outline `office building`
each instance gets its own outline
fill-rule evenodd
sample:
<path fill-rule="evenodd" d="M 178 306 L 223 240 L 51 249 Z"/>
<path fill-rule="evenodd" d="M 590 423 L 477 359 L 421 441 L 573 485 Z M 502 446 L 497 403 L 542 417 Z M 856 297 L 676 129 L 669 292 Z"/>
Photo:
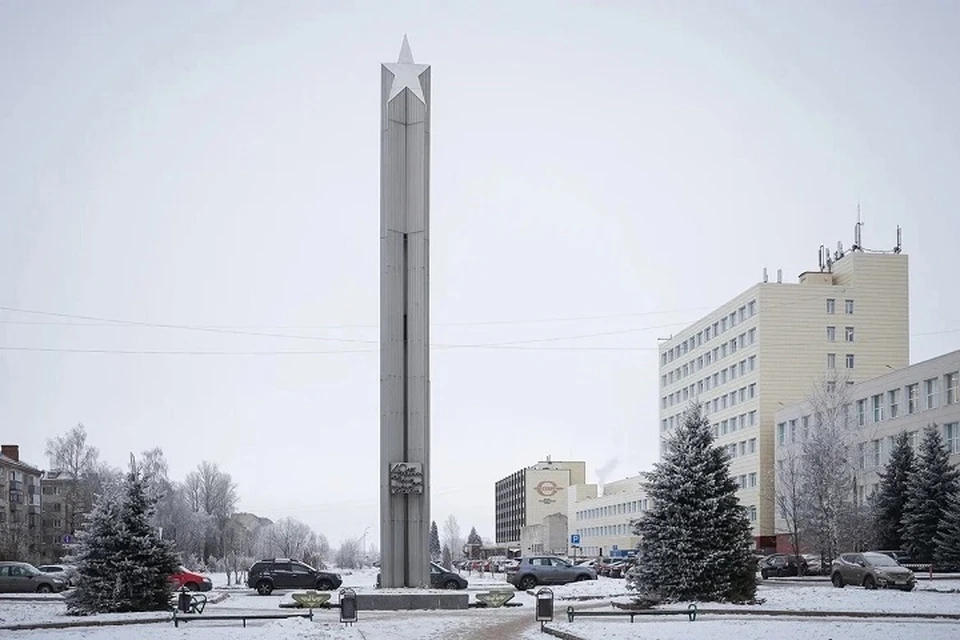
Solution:
<path fill-rule="evenodd" d="M 741 486 L 738 495 L 749 514 L 758 548 L 769 549 L 775 546 L 774 495 L 775 411 L 805 398 L 816 385 L 846 384 L 866 380 L 906 366 L 909 360 L 908 259 L 898 248 L 889 252 L 867 252 L 858 247 L 846 252 L 839 250 L 832 256 L 821 249 L 819 270 L 802 273 L 797 283 L 767 282 L 766 278 L 662 343 L 659 351 L 661 452 L 664 438 L 682 421 L 682 415 L 692 402 L 701 403 L 714 431 L 717 444 L 727 448 L 731 457 L 731 472 Z"/>
<path fill-rule="evenodd" d="M 543 525 L 546 518 L 555 514 L 567 515 L 567 491 L 572 485 L 585 485 L 585 461 L 554 461 L 548 456 L 546 460 L 515 472 L 495 483 L 495 510 L 496 544 L 520 550 L 523 529 L 529 525 Z M 556 537 L 557 526 L 550 526 L 551 538 Z"/>

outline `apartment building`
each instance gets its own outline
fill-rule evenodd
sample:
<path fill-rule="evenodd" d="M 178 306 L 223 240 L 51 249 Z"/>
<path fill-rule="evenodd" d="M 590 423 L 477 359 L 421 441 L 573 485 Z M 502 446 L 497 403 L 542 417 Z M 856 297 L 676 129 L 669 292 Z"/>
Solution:
<path fill-rule="evenodd" d="M 602 485 L 590 484 L 571 487 L 568 496 L 569 530 L 579 535 L 580 545 L 573 554 L 585 556 L 618 556 L 627 555 L 638 546 L 639 538 L 633 534 L 632 522 L 649 509 L 651 503 L 643 486 L 645 473 Z"/>
<path fill-rule="evenodd" d="M 41 528 L 40 518 L 41 508 L 40 481 L 43 472 L 19 459 L 19 445 L 0 445 L 0 559 L 24 560 L 38 553 Z"/>
<path fill-rule="evenodd" d="M 495 483 L 495 515 L 496 541 L 498 545 L 520 549 L 523 528 L 529 525 L 542 525 L 547 517 L 559 513 L 565 516 L 567 503 L 566 492 L 570 486 L 585 484 L 585 461 L 554 461 L 548 456 L 546 460 L 515 472 Z M 551 531 L 557 531 L 555 525 Z"/>
<path fill-rule="evenodd" d="M 886 465 L 896 437 L 902 432 L 907 432 L 916 451 L 923 429 L 928 425 L 937 425 L 951 454 L 950 459 L 954 465 L 960 465 L 960 350 L 949 353 L 857 383 L 848 388 L 845 398 L 849 403 L 847 422 L 850 426 L 854 454 L 853 465 L 856 495 L 850 498 L 865 505 L 871 494 L 877 490 L 880 480 L 878 474 Z M 775 412 L 777 462 L 801 446 L 812 424 L 813 408 L 809 402 L 799 402 Z M 785 523 L 778 516 L 777 535 L 781 547 L 787 546 L 789 537 Z"/>
<path fill-rule="evenodd" d="M 712 426 L 717 444 L 727 448 L 731 456 L 731 472 L 740 485 L 739 497 L 749 514 L 758 548 L 767 549 L 775 547 L 774 472 L 776 410 L 801 400 L 811 392 L 813 385 L 860 382 L 909 364 L 908 259 L 899 249 L 886 253 L 855 250 L 830 256 L 821 251 L 820 270 L 801 273 L 798 283 L 759 282 L 661 344 L 659 351 L 661 453 L 664 439 L 682 421 L 682 415 L 692 402 L 700 402 Z"/>
<path fill-rule="evenodd" d="M 70 503 L 67 498 L 75 486 L 73 475 L 63 471 L 55 470 L 46 472 L 40 482 L 42 497 L 42 547 L 45 557 L 56 558 L 62 555 L 63 545 L 67 545 L 73 542 L 74 530 L 79 523 L 80 515 L 72 513 Z"/>

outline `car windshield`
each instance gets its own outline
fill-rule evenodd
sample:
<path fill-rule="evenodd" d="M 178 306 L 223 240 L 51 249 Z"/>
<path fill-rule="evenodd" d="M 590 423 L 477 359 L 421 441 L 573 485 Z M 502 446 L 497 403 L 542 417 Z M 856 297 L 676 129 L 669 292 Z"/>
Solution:
<path fill-rule="evenodd" d="M 888 567 L 900 566 L 897 562 L 887 555 L 880 553 L 865 553 L 864 558 L 870 565 L 879 567 L 890 566 Z"/>

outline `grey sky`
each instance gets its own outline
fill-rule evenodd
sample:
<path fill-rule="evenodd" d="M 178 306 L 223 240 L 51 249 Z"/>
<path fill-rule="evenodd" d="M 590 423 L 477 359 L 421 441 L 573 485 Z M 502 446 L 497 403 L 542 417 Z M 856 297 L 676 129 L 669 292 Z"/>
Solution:
<path fill-rule="evenodd" d="M 244 510 L 305 520 L 336 543 L 377 527 L 379 63 L 394 61 L 405 32 L 417 61 L 432 64 L 432 339 L 438 345 L 486 344 L 620 332 L 591 338 L 532 342 L 509 348 L 434 348 L 432 361 L 434 518 L 440 523 L 449 514 L 493 537 L 493 481 L 546 455 L 587 460 L 588 474 L 616 455 L 615 478 L 648 468 L 657 456 L 657 341 L 759 280 L 764 265 L 789 281 L 816 264 L 820 243 L 850 242 L 859 197 L 867 247 L 892 248 L 898 223 L 911 261 L 911 360 L 920 360 L 960 347 L 956 244 L 960 232 L 959 5 L 953 2 L 278 2 L 0 2 L 0 306 L 159 324 L 242 327 L 241 331 L 296 334 L 286 338 L 138 326 L 71 326 L 68 319 L 0 310 L 0 441 L 20 444 L 22 458 L 44 466 L 44 441 L 82 421 L 108 461 L 121 466 L 129 452 L 161 445 L 178 479 L 203 459 L 215 460 L 238 481 Z M 131 351 L 358 351 L 344 354 L 270 355 L 139 355 L 14 351 L 10 347 Z"/>

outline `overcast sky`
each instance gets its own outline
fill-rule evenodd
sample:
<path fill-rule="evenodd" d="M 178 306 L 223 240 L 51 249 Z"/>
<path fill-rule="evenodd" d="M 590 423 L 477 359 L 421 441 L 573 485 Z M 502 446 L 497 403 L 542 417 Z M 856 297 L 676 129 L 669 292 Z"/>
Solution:
<path fill-rule="evenodd" d="M 0 330 L 0 441 L 20 444 L 22 458 L 45 468 L 44 442 L 82 421 L 106 460 L 121 467 L 130 452 L 162 446 L 176 480 L 205 459 L 218 462 L 238 482 L 242 509 L 273 518 L 295 516 L 327 535 L 333 545 L 370 527 L 367 544 L 378 541 L 379 64 L 395 61 L 405 32 L 417 62 L 432 64 L 432 341 L 433 518 L 440 523 L 450 514 L 492 539 L 494 481 L 547 456 L 586 460 L 591 481 L 598 467 L 616 458 L 615 479 L 648 469 L 658 455 L 657 341 L 759 281 L 764 267 L 790 281 L 816 265 L 819 245 L 851 244 L 859 199 L 866 247 L 892 249 L 898 223 L 910 258 L 911 361 L 919 361 L 960 347 L 957 246 L 960 229 L 960 2 L 579 2 L 545 1 L 461 3 L 296 1 L 38 2 L 0 0 Z"/>

